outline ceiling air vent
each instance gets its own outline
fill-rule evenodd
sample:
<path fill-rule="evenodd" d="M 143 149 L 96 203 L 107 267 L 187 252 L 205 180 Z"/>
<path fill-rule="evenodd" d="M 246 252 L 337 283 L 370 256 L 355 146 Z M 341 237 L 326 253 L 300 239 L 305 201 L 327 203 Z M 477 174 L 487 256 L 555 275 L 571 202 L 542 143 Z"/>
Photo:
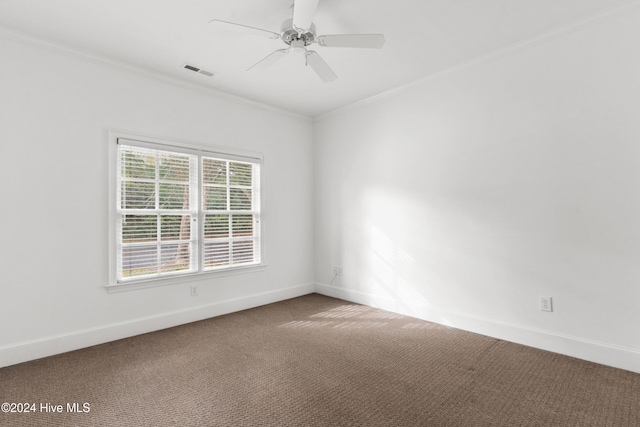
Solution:
<path fill-rule="evenodd" d="M 198 67 L 185 63 L 184 65 L 183 63 L 183 68 L 202 74 L 206 76 L 211 77 L 215 74 L 214 73 L 210 71 L 202 69 Z"/>

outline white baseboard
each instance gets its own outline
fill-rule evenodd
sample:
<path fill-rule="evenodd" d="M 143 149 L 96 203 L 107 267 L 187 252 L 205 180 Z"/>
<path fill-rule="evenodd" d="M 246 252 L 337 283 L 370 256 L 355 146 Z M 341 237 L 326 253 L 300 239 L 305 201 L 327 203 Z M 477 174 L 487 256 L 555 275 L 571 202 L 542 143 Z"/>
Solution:
<path fill-rule="evenodd" d="M 285 288 L 240 298 L 232 299 L 182 310 L 158 314 L 158 315 L 105 325 L 100 327 L 73 331 L 68 333 L 8 345 L 0 347 L 0 367 L 3 367 L 95 345 L 176 326 L 280 301 L 308 294 L 314 292 L 314 284 L 305 284 L 293 287 Z"/>
<path fill-rule="evenodd" d="M 398 313 L 488 336 L 601 364 L 640 373 L 640 350 L 586 339 L 539 329 L 531 329 L 513 325 L 432 308 L 414 307 L 409 304 L 404 303 L 401 307 L 391 301 L 384 301 L 368 293 L 324 284 L 316 283 L 314 288 L 316 293 Z"/>

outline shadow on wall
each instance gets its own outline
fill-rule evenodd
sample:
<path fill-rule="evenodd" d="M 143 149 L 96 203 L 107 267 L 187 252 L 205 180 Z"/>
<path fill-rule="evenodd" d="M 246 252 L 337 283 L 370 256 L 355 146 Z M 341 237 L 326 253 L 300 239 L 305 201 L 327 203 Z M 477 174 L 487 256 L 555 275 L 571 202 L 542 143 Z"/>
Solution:
<path fill-rule="evenodd" d="M 372 296 L 372 305 L 376 307 L 391 307 L 395 311 L 417 316 L 423 315 L 427 307 L 427 300 L 414 288 L 410 284 L 408 280 L 403 277 L 402 271 L 411 268 L 416 261 L 409 253 L 395 243 L 376 226 L 372 225 L 369 228 L 370 247 L 368 265 L 370 288 Z"/>
<path fill-rule="evenodd" d="M 424 240 L 430 233 L 427 229 L 423 213 L 409 207 L 398 197 L 383 191 L 370 191 L 362 193 L 364 197 L 352 200 L 347 207 L 352 210 L 344 217 L 352 219 L 342 229 L 341 252 L 343 256 L 341 261 L 345 267 L 345 283 L 348 288 L 366 295 L 368 305 L 403 314 L 424 319 L 429 311 L 434 305 L 429 297 L 440 287 L 428 249 L 429 245 L 425 244 Z"/>
<path fill-rule="evenodd" d="M 364 294 L 368 305 L 452 326 L 445 313 L 465 313 L 478 316 L 488 316 L 487 303 L 494 304 L 507 294 L 499 287 L 512 282 L 509 259 L 514 257 L 514 248 L 523 242 L 514 236 L 513 230 L 498 228 L 505 227 L 505 223 L 498 223 L 483 204 L 484 211 L 474 204 L 475 198 L 460 194 L 454 200 L 438 197 L 437 209 L 429 206 L 427 195 L 397 191 L 391 189 L 377 188 L 358 191 L 359 197 L 351 199 L 345 206 L 344 217 L 352 219 L 343 225 L 341 250 L 346 289 Z"/>

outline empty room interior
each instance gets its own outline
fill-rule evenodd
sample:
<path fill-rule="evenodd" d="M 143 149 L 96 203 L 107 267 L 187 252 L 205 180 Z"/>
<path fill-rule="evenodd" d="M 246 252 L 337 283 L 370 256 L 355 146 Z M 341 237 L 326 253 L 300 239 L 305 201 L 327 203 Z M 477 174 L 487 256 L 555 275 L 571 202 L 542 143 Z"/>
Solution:
<path fill-rule="evenodd" d="M 239 425 L 640 426 L 640 4 L 637 0 L 447 1 L 285 0 L 185 1 L 0 0 L 0 165 L 2 197 L 0 332 L 0 425 Z M 547 393 L 568 386 L 559 397 Z"/>

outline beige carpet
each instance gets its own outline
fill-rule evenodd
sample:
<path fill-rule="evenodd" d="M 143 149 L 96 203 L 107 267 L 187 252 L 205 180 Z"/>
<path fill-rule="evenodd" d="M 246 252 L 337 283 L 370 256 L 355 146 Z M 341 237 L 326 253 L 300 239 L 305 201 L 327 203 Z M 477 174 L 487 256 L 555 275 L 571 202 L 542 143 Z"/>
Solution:
<path fill-rule="evenodd" d="M 1 369 L 0 374 L 0 402 L 35 403 L 37 413 L 0 413 L 0 426 L 435 426 L 577 426 L 640 426 L 640 375 L 518 345 L 314 294 L 275 304 Z M 63 405 L 63 413 L 42 413 L 40 405 Z M 83 410 L 85 401 L 90 412 L 68 412 L 67 404 L 77 403 L 76 410 Z"/>

